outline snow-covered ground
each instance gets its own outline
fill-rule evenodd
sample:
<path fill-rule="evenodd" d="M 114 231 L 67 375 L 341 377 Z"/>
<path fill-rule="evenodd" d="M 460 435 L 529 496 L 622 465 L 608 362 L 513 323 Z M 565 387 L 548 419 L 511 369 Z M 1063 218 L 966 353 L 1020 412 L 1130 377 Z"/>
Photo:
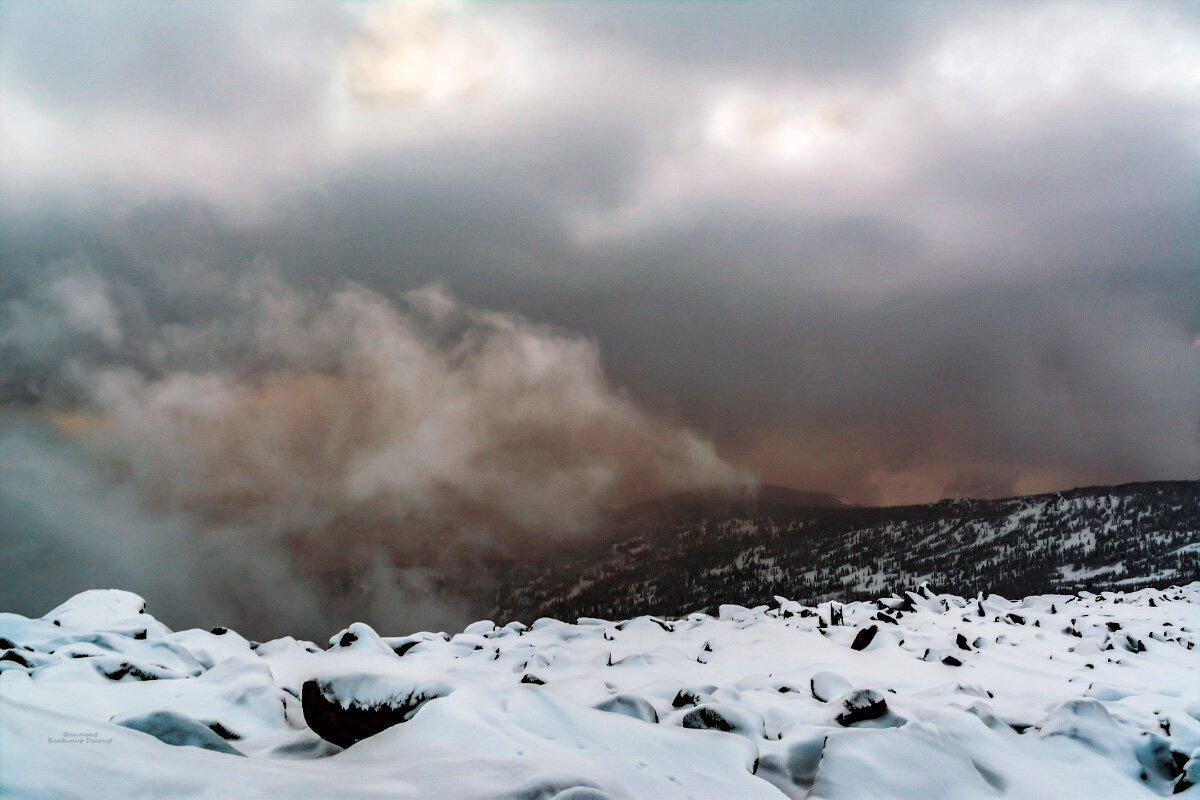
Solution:
<path fill-rule="evenodd" d="M 254 645 L 230 630 L 172 632 L 146 613 L 140 597 L 116 590 L 81 593 L 39 620 L 0 613 L 0 795 L 6 798 L 510 798 L 572 800 L 611 798 L 947 798 L 1134 798 L 1172 795 L 1200 799 L 1200 698 L 1200 582 L 1186 587 L 1099 595 L 966 599 L 922 591 L 879 601 L 807 608 L 783 599 L 773 608 L 722 607 L 718 618 L 540 621 L 531 627 L 480 622 L 453 636 L 431 633 L 389 638 L 357 623 L 333 637 L 327 649 L 289 638 Z"/>

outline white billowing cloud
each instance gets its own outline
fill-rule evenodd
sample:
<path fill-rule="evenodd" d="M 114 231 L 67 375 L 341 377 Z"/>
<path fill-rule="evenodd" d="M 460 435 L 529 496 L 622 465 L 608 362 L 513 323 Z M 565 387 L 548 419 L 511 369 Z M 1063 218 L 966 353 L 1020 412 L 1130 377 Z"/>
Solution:
<path fill-rule="evenodd" d="M 106 345 L 113 347 L 120 343 L 121 335 L 115 310 L 109 297 L 104 282 L 97 273 L 87 267 L 80 267 L 69 271 L 51 282 L 46 290 L 46 297 L 60 313 L 65 324 L 77 331 L 96 335 Z"/>
<path fill-rule="evenodd" d="M 26 357 L 38 359 L 69 355 L 71 348 L 84 340 L 95 340 L 109 348 L 117 347 L 123 338 L 120 323 L 105 282 L 87 262 L 80 259 L 68 259 L 51 265 L 47 268 L 46 279 L 35 286 L 35 290 L 25 297 L 9 300 L 4 309 L 4 323 L 0 328 L 0 345 L 8 345 Z"/>
<path fill-rule="evenodd" d="M 504 314 L 466 309 L 436 288 L 411 292 L 400 305 L 354 285 L 325 297 L 298 293 L 261 264 L 237 286 L 233 316 L 165 327 L 154 341 L 139 346 L 159 354 L 153 375 L 110 363 L 79 367 L 98 424 L 88 426 L 94 444 L 116 461 L 152 502 L 280 534 L 285 530 L 322 540 L 362 528 L 375 531 L 384 546 L 405 554 L 427 546 L 434 534 L 449 544 L 472 532 L 502 549 L 532 538 L 585 535 L 603 509 L 681 489 L 744 483 L 748 477 L 719 458 L 709 442 L 642 411 L 629 397 L 607 384 L 595 343 Z M 66 294 L 75 308 L 96 316 L 105 294 L 100 283 L 90 304 L 74 288 Z M 225 367 L 215 370 L 192 362 L 197 351 L 210 365 L 214 350 L 228 353 Z M 225 331 L 225 340 L 213 340 L 213 330 Z"/>
<path fill-rule="evenodd" d="M 992 13 L 948 29 L 916 74 L 917 91 L 928 91 L 949 116 L 1034 112 L 1070 100 L 1078 94 L 1089 100 L 1097 94 L 1111 93 L 1144 102 L 1178 104 L 1200 111 L 1200 32 L 1177 17 L 1174 9 L 1150 5 L 1054 3 L 1017 6 L 1018 13 Z"/>
<path fill-rule="evenodd" d="M 466 308 L 435 286 L 404 294 L 398 303 L 354 284 L 332 293 L 302 292 L 288 285 L 268 263 L 258 261 L 207 317 L 159 325 L 144 319 L 137 336 L 121 336 L 108 286 L 84 265 L 52 274 L 34 293 L 41 305 L 0 321 L 0 343 L 22 342 L 40 372 L 57 371 L 35 409 L 88 451 L 79 461 L 102 465 L 89 487 L 117 475 L 122 498 L 137 498 L 150 518 L 170 519 L 171 537 L 187 533 L 210 566 L 188 580 L 211 581 L 213 592 L 234 592 L 224 582 L 239 574 L 282 576 L 340 614 L 363 613 L 420 624 L 446 624 L 464 613 L 460 598 L 441 596 L 439 574 L 468 575 L 476 589 L 489 579 L 477 562 L 591 534 L 605 511 L 675 491 L 749 485 L 752 476 L 722 460 L 709 441 L 643 410 L 605 378 L 596 343 L 513 315 Z M 47 547 L 71 546 L 52 493 L 31 491 L 33 514 L 48 531 Z M 63 345 L 71 331 L 111 340 L 102 352 Z M 68 500 L 79 514 L 96 496 L 92 488 Z M 238 571 L 246 553 L 263 562 Z M 357 588 L 345 597 L 335 588 L 347 581 Z M 43 323 L 29 325 L 33 310 L 42 313 Z M 86 531 L 80 547 L 95 542 Z M 327 624 L 319 613 L 309 623 Z"/>
<path fill-rule="evenodd" d="M 521 64 L 510 34 L 495 22 L 452 0 L 402 0 L 386 4 L 370 12 L 362 28 L 347 45 L 341 56 L 341 70 L 345 86 L 352 96 L 370 103 L 405 105 L 436 104 L 460 101 L 498 89 L 520 77 Z"/>

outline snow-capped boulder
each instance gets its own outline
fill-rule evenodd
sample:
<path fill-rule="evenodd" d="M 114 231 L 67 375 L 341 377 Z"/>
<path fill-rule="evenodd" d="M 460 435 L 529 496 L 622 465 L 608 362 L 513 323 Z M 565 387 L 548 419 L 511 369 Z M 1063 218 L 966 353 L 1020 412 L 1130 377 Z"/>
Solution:
<path fill-rule="evenodd" d="M 863 722 L 882 718 L 889 710 L 885 699 L 880 693 L 872 689 L 859 689 L 851 692 L 842 697 L 840 701 L 841 709 L 835 717 L 838 724 L 847 727 Z"/>
<path fill-rule="evenodd" d="M 618 694 L 593 706 L 598 710 L 621 714 L 650 723 L 657 723 L 659 718 L 655 708 L 648 701 L 641 697 L 629 694 Z"/>
<path fill-rule="evenodd" d="M 699 705 L 685 712 L 678 722 L 685 728 L 715 730 L 734 733 L 753 740 L 764 739 L 764 723 L 762 715 L 747 708 L 730 703 L 712 702 Z"/>
<path fill-rule="evenodd" d="M 341 747 L 346 747 L 409 719 L 428 701 L 448 695 L 452 691 L 448 685 L 434 681 L 414 681 L 369 674 L 344 674 L 333 677 L 311 679 L 303 684 L 301 696 L 304 718 L 309 727 L 322 738 Z"/>
<path fill-rule="evenodd" d="M 79 593 L 51 611 L 42 618 L 55 626 L 70 629 L 84 629 L 89 631 L 114 633 L 139 639 L 168 634 L 170 630 L 146 613 L 146 602 L 142 597 L 130 592 L 113 589 L 101 590 L 90 590 Z"/>
<path fill-rule="evenodd" d="M 810 679 L 810 691 L 813 697 L 822 702 L 828 702 L 844 695 L 852 690 L 853 686 L 843 677 L 835 673 L 827 671 L 814 673 Z"/>

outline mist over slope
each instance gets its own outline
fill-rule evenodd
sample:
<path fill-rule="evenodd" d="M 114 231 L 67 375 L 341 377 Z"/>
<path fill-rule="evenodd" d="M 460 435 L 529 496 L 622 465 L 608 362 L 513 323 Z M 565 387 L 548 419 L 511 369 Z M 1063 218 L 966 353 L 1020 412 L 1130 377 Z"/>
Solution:
<path fill-rule="evenodd" d="M 295 286 L 274 264 L 261 259 L 235 278 L 198 264 L 181 290 L 177 269 L 153 272 L 139 285 L 103 275 L 84 260 L 72 258 L 30 277 L 27 293 L 0 306 L 0 468 L 0 501 L 14 511 L 0 519 L 0 541 L 6 561 L 30 566 L 19 587 L 0 587 L 4 606 L 26 611 L 89 587 L 133 587 L 190 624 L 236 624 L 262 637 L 287 629 L 316 636 L 345 616 L 433 627 L 464 623 L 480 612 L 466 594 L 489 584 L 488 561 L 591 536 L 605 509 L 697 487 L 748 485 L 752 476 L 719 456 L 711 442 L 677 423 L 649 412 L 606 377 L 595 341 L 512 314 L 470 308 L 434 286 L 389 297 L 348 281 L 321 288 Z M 191 607 L 176 610 L 160 575 L 178 572 L 193 587 Z"/>
<path fill-rule="evenodd" d="M 592 548 L 554 562 L 517 565 L 501 584 L 496 615 L 531 620 L 538 617 L 619 616 L 642 614 L 677 615 L 731 601 L 754 605 L 786 592 L 807 602 L 858 599 L 910 588 L 925 580 L 942 589 L 965 594 L 991 590 L 1011 595 L 1045 592 L 1134 588 L 1157 583 L 1200 579 L 1200 480 L 1088 488 L 1000 500 L 949 500 L 927 505 L 875 508 L 766 502 L 761 505 L 708 503 L 699 507 L 687 498 L 679 506 L 667 503 L 634 515 L 602 552 Z"/>

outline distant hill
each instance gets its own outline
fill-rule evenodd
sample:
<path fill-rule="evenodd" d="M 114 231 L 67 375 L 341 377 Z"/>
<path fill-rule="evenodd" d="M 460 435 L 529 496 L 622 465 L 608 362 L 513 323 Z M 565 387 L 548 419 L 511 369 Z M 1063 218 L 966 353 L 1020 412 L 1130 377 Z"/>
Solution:
<path fill-rule="evenodd" d="M 625 618 L 643 614 L 678 615 L 727 602 L 754 605 L 779 595 L 804 602 L 863 599 L 906 589 L 928 579 L 937 590 L 972 595 L 982 590 L 1015 597 L 1037 593 L 1126 589 L 1200 580 L 1200 480 L 1099 487 L 996 500 L 947 500 L 932 504 L 879 508 L 855 507 L 834 496 L 766 486 L 754 493 L 690 492 L 635 505 L 611 516 L 602 544 L 562 554 L 555 560 L 512 565 L 503 575 L 493 612 L 496 619 L 532 619 L 540 616 Z"/>
<path fill-rule="evenodd" d="M 690 524 L 718 518 L 750 518 L 762 516 L 780 517 L 790 515 L 813 508 L 842 508 L 851 506 L 848 500 L 829 494 L 770 485 L 764 485 L 752 488 L 696 490 L 678 493 L 638 503 L 611 514 L 607 519 L 608 537 L 625 532 L 637 534 L 649 527 Z"/>

